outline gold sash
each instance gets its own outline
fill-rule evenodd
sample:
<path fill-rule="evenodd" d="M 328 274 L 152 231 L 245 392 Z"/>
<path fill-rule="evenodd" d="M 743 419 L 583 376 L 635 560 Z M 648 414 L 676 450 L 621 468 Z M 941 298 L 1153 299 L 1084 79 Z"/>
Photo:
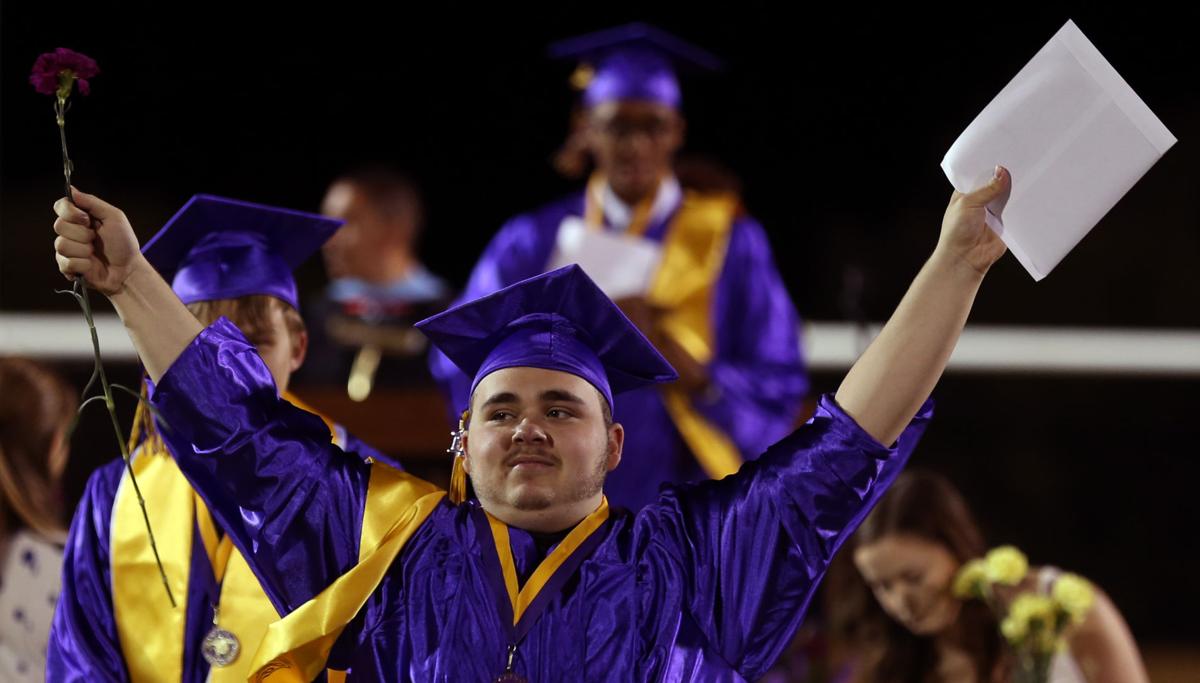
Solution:
<path fill-rule="evenodd" d="M 252 655 L 266 634 L 268 626 L 280 618 L 249 567 L 228 536 L 220 539 L 210 513 L 188 483 L 150 424 L 132 463 L 152 522 L 162 562 L 178 605 L 174 611 L 154 593 L 161 581 L 145 532 L 137 497 L 125 473 L 118 488 L 112 514 L 110 552 L 114 614 L 121 647 L 132 681 L 183 681 L 183 656 L 194 527 L 198 528 L 220 588 L 218 621 L 223 628 L 237 635 L 244 651 L 228 667 L 212 667 L 209 680 L 215 683 L 246 681 L 251 672 Z M 363 523 L 360 553 L 373 549 L 391 523 L 396 471 L 384 465 L 373 465 Z M 285 399 L 321 417 L 335 436 L 335 445 L 341 446 L 334 423 L 289 395 Z"/>
<path fill-rule="evenodd" d="M 700 364 L 709 364 L 713 358 L 715 345 L 712 311 L 716 283 L 722 271 L 733 221 L 739 205 L 735 197 L 723 195 L 701 195 L 687 191 L 678 212 L 668 227 L 663 243 L 662 259 L 647 297 L 648 303 L 665 311 L 659 319 L 660 329 Z M 736 446 L 722 430 L 708 420 L 695 409 L 689 396 L 683 391 L 667 386 L 663 391 L 665 405 L 681 435 L 707 474 L 715 480 L 736 472 L 742 463 L 742 457 Z"/>
<path fill-rule="evenodd" d="M 190 561 L 192 549 L 193 491 L 157 437 L 151 437 L 134 453 L 132 466 L 143 493 L 162 562 L 178 606 L 170 608 L 160 587 L 161 581 L 144 526 L 136 495 L 129 481 L 128 472 L 124 474 L 117 490 L 111 521 L 110 556 L 114 616 L 122 651 L 132 683 L 183 680 L 183 646 L 185 635 Z"/>
<path fill-rule="evenodd" d="M 680 207 L 667 229 L 662 247 L 662 259 L 646 299 L 649 304 L 666 311 L 659 320 L 662 330 L 699 363 L 708 364 L 714 355 L 715 337 L 711 316 L 715 286 L 723 267 L 732 225 L 740 204 L 735 196 L 724 194 L 701 194 L 685 191 Z M 717 480 L 737 471 L 743 461 L 739 450 L 724 432 L 698 412 L 685 392 L 667 387 L 663 391 L 665 405 L 683 439 L 709 477 Z M 598 174 L 592 176 L 585 192 L 585 223 L 593 230 L 602 229 L 603 215 L 601 197 L 606 180 Z M 644 233 L 648 224 L 653 195 L 638 204 L 626 233 L 638 236 Z"/>
<path fill-rule="evenodd" d="M 369 525 L 364 521 L 363 541 L 360 547 L 360 562 L 319 594 L 283 619 L 272 624 L 253 659 L 251 682 L 298 683 L 312 680 L 321 672 L 334 642 L 348 623 L 356 616 L 410 538 L 424 522 L 446 494 L 432 485 L 407 474 L 379 465 L 373 465 L 369 497 L 379 489 L 375 497 L 376 510 L 390 510 L 392 523 L 386 526 L 379 524 L 385 517 L 380 515 Z M 380 540 L 377 546 L 368 542 L 368 538 Z"/>

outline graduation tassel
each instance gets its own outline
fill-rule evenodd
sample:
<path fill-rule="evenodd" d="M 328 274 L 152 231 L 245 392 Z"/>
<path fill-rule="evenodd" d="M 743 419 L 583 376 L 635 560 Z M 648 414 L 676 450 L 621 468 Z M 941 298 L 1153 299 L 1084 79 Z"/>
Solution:
<path fill-rule="evenodd" d="M 464 411 L 460 417 L 457 429 L 451 433 L 452 443 L 446 451 L 454 456 L 448 497 L 453 504 L 460 504 L 466 500 L 466 494 L 467 479 L 464 463 L 465 452 L 462 446 L 462 439 L 464 434 L 468 411 Z"/>
<path fill-rule="evenodd" d="M 140 400 L 136 407 L 131 430 L 127 446 L 127 451 L 131 454 L 134 452 L 142 440 L 141 433 L 143 422 L 153 423 L 145 417 L 146 408 Z M 142 395 L 146 396 L 146 391 L 143 385 Z"/>
<path fill-rule="evenodd" d="M 463 456 L 455 456 L 453 463 L 452 468 L 449 497 L 450 501 L 455 504 L 460 504 L 466 499 L 466 475 L 463 463 Z"/>

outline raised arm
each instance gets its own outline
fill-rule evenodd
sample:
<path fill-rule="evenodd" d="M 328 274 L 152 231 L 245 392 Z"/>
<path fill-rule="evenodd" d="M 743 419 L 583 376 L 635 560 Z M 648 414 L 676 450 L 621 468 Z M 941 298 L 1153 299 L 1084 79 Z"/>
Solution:
<path fill-rule="evenodd" d="M 109 298 L 122 320 L 151 379 L 157 382 L 203 327 L 140 252 L 136 236 L 128 219 L 122 211 L 92 195 L 74 190 L 75 205 L 62 198 L 53 205 L 58 217 L 54 224 L 56 257 L 60 270 L 69 280 L 81 275 L 89 285 Z"/>
<path fill-rule="evenodd" d="M 835 398 L 823 397 L 811 422 L 771 447 L 765 454 L 724 480 L 677 488 L 638 516 L 647 543 L 647 562 L 651 583 L 668 589 L 683 585 L 686 613 L 709 645 L 747 680 L 757 680 L 776 659 L 800 621 L 833 556 L 898 475 L 921 436 L 932 412 L 927 400 L 951 353 L 985 272 L 1004 251 L 1004 245 L 983 224 L 983 205 L 1008 187 L 1008 175 L 1001 171 L 988 187 L 974 194 L 951 198 L 937 248 L 914 281 L 892 319 L 847 376 Z"/>
<path fill-rule="evenodd" d="M 371 467 L 354 458 L 348 458 L 330 442 L 329 430 L 319 418 L 281 399 L 268 369 L 254 348 L 231 323 L 222 319 L 205 330 L 142 255 L 130 222 L 120 210 L 91 195 L 76 192 L 76 206 L 62 199 L 55 203 L 58 265 L 67 278 L 78 275 L 111 299 L 156 387 L 153 401 L 167 421 L 163 436 L 180 468 L 245 557 L 276 607 L 284 613 L 302 604 L 357 562 L 359 534 Z"/>
<path fill-rule="evenodd" d="M 963 328 L 979 287 L 990 266 L 1004 254 L 1006 248 L 999 236 L 984 224 L 985 205 L 1010 190 L 1011 178 L 1005 169 L 998 167 L 989 185 L 967 195 L 954 192 L 945 214 L 938 244 L 881 332 L 853 366 L 837 391 L 836 401 L 868 433 L 881 443 L 893 443 L 932 391 L 946 365 Z"/>

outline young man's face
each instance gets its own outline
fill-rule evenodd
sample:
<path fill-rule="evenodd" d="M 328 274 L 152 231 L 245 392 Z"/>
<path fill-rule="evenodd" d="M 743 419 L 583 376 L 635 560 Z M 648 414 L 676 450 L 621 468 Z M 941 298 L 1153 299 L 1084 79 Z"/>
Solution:
<path fill-rule="evenodd" d="M 589 146 L 600 172 L 604 174 L 615 193 L 628 203 L 648 198 L 656 189 L 660 180 L 671 172 L 673 157 L 683 143 L 684 125 L 683 119 L 675 109 L 659 103 L 638 101 L 615 101 L 598 104 L 589 111 Z"/>
<path fill-rule="evenodd" d="M 605 475 L 619 464 L 624 433 L 620 425 L 606 425 L 601 394 L 587 381 L 570 373 L 535 368 L 520 367 L 499 370 L 485 377 L 475 389 L 465 446 L 465 464 L 474 489 L 485 509 L 506 522 L 532 530 L 549 531 L 567 528 L 599 506 Z"/>
<path fill-rule="evenodd" d="M 280 393 L 287 391 L 290 380 L 290 375 L 299 368 L 303 361 L 305 344 L 296 343 L 293 339 L 285 319 L 282 305 L 270 305 L 266 328 L 252 332 L 249 341 L 255 345 L 260 355 L 270 371 Z"/>

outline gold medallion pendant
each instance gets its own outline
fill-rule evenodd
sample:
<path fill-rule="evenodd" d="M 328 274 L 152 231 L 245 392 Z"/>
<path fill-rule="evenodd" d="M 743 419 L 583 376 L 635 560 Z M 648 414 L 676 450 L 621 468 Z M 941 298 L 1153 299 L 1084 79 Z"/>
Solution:
<path fill-rule="evenodd" d="M 212 667 L 222 667 L 227 666 L 236 660 L 240 652 L 240 643 L 234 634 L 224 629 L 215 626 L 205 637 L 202 644 L 202 656 Z"/>

